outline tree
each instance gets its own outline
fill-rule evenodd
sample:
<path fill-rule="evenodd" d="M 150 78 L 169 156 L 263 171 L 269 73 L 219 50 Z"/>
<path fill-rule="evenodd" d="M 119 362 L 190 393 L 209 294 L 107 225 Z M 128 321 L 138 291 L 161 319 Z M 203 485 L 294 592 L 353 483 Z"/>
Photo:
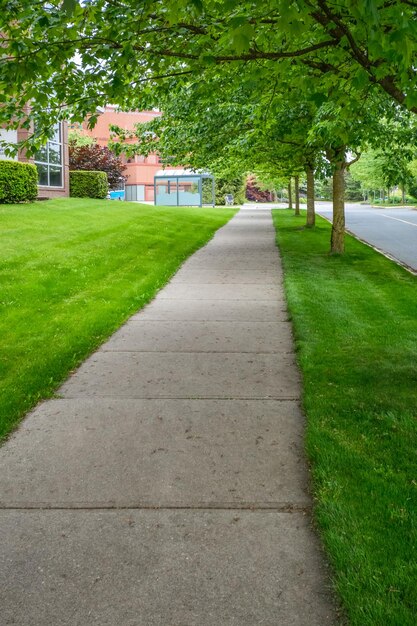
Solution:
<path fill-rule="evenodd" d="M 415 3 L 408 0 L 368 0 L 363 3 L 352 0 L 316 0 L 263 0 L 255 3 L 251 0 L 185 0 L 136 3 L 131 0 L 70 0 L 35 3 L 25 0 L 8 0 L 9 15 L 1 24 L 3 58 L 0 64 L 0 86 L 3 90 L 0 120 L 13 125 L 35 123 L 36 133 L 24 143 L 29 151 L 37 149 L 43 134 L 50 133 L 57 116 L 72 116 L 79 121 L 90 113 L 90 124 L 95 125 L 97 105 L 109 102 L 132 108 L 148 106 L 156 94 L 169 95 L 181 84 L 204 93 L 212 107 L 216 107 L 218 94 L 213 88 L 216 79 L 231 80 L 232 86 L 256 84 L 267 91 L 262 110 L 255 107 L 255 117 L 259 120 L 269 108 L 275 93 L 283 94 L 290 82 L 305 105 L 307 101 L 325 114 L 310 127 L 307 140 L 296 149 L 299 154 L 316 142 L 333 158 L 332 165 L 335 177 L 339 176 L 334 208 L 338 214 L 343 213 L 343 173 L 349 163 L 339 157 L 349 149 L 364 149 L 368 140 L 366 126 L 372 115 L 377 116 L 378 100 L 386 105 L 385 93 L 394 115 L 396 103 L 417 113 L 416 81 L 417 33 L 414 27 Z M 294 145 L 293 155 L 285 160 L 287 176 L 296 176 L 314 164 L 300 163 Z M 325 117 L 333 120 L 334 137 L 319 135 Z M 343 248 L 341 236 L 332 239 L 340 252 Z"/>
<path fill-rule="evenodd" d="M 111 145 L 118 151 L 124 150 L 128 154 L 158 152 L 162 160 L 170 159 L 171 163 L 186 163 L 195 168 L 208 168 L 222 175 L 223 169 L 233 167 L 241 172 L 250 172 L 270 178 L 300 176 L 308 164 L 313 170 L 317 149 L 312 138 L 305 143 L 314 117 L 315 106 L 312 102 L 305 104 L 299 102 L 300 94 L 292 87 L 292 101 L 289 87 L 284 95 L 266 89 L 252 79 L 249 84 L 245 83 L 244 76 L 239 71 L 239 76 L 218 77 L 212 79 L 208 94 L 205 85 L 178 86 L 166 96 L 160 96 L 152 102 L 164 111 L 162 116 L 146 124 L 138 125 L 135 133 L 130 133 L 121 128 L 113 127 L 117 141 Z M 212 93 L 218 94 L 213 104 Z M 310 208 L 314 213 L 314 202 Z M 134 136 L 136 143 L 130 142 Z"/>
<path fill-rule="evenodd" d="M 352 169 L 352 177 L 361 183 L 365 191 L 377 189 L 385 189 L 389 190 L 394 186 L 400 186 L 404 203 L 405 199 L 405 190 L 412 181 L 414 177 L 412 164 L 417 155 L 417 149 L 416 145 L 417 135 L 416 121 L 408 115 L 400 115 L 393 121 L 384 121 L 378 148 L 368 149 L 360 160 Z"/>
<path fill-rule="evenodd" d="M 347 201 L 359 201 L 366 200 L 366 193 L 363 192 L 360 182 L 356 180 L 352 177 L 350 169 L 346 174 L 345 179 L 345 197 Z M 354 167 L 354 163 L 352 167 Z"/>
<path fill-rule="evenodd" d="M 306 164 L 307 188 L 307 218 L 306 227 L 310 228 L 314 227 L 315 223 L 315 188 L 314 173 L 314 169 L 312 164 Z"/>
<path fill-rule="evenodd" d="M 73 140 L 69 144 L 69 166 L 70 170 L 78 170 L 101 171 L 106 172 L 110 189 L 118 189 L 126 179 L 123 173 L 125 167 L 120 158 L 115 155 L 108 147 L 103 147 L 97 144 L 77 145 Z"/>
<path fill-rule="evenodd" d="M 181 83 L 214 108 L 218 107 L 218 92 L 213 87 L 218 79 L 224 89 L 228 80 L 235 91 L 241 85 L 256 85 L 258 93 L 267 92 L 260 107 L 251 102 L 256 123 L 268 112 L 278 92 L 282 98 L 291 83 L 307 110 L 315 107 L 334 120 L 332 139 L 319 134 L 322 120 L 315 120 L 302 143 L 290 139 L 293 148 L 281 159 L 283 175 L 294 176 L 315 165 L 299 158 L 314 145 L 318 133 L 320 149 L 334 155 L 363 142 L 369 117 L 369 101 L 376 102 L 383 91 L 396 101 L 413 109 L 415 39 L 413 27 L 413 8 L 410 3 L 367 0 L 366 7 L 352 0 L 343 0 L 337 4 L 323 0 L 316 2 L 275 0 L 271 2 L 192 0 L 173 3 L 166 0 L 138 5 L 130 0 L 90 0 L 87 4 L 69 0 L 64 2 L 64 10 L 57 0 L 50 3 L 31 3 L 27 0 L 9 0 L 14 8 L 13 18 L 4 22 L 3 37 L 4 62 L 0 65 L 0 81 L 14 85 L 11 95 L 6 90 L 0 116 L 29 124 L 26 102 L 31 101 L 30 115 L 36 122 L 35 145 L 43 128 L 47 132 L 53 112 L 63 116 L 72 114 L 78 120 L 107 100 L 128 107 L 147 106 L 158 95 L 174 94 Z M 237 141 L 231 140 L 230 156 L 256 143 L 249 130 Z M 241 111 L 247 124 L 250 120 L 240 99 L 233 113 L 235 120 Z M 255 159 L 254 151 L 246 150 L 247 170 L 254 171 L 248 157 Z M 197 136 L 203 136 L 205 117 L 198 121 Z M 267 152 L 266 131 L 258 145 Z M 336 159 L 332 166 L 336 172 L 341 162 Z M 91 126 L 97 120 L 94 112 L 90 118 Z M 335 198 L 336 204 L 342 211 L 342 203 Z M 217 133 L 222 131 L 222 123 L 217 125 Z M 226 150 L 217 162 L 224 161 Z"/>
<path fill-rule="evenodd" d="M 68 133 L 68 142 L 70 147 L 91 145 L 97 142 L 91 137 L 85 134 L 79 129 L 70 129 Z"/>
<path fill-rule="evenodd" d="M 387 108 L 387 100 L 367 94 L 362 98 L 344 93 L 344 101 L 337 85 L 332 89 L 336 101 L 321 102 L 314 85 L 304 85 L 303 90 L 296 89 L 300 72 L 299 68 L 293 69 L 279 85 L 275 83 L 265 88 L 261 79 L 229 68 L 228 72 L 211 78 L 211 82 L 181 84 L 166 94 L 155 93 L 152 103 L 165 112 L 162 116 L 137 128 L 136 135 L 137 142 L 124 145 L 125 138 L 132 138 L 122 129 L 114 129 L 122 143 L 115 144 L 115 148 L 145 154 L 156 150 L 164 160 L 171 155 L 173 163 L 186 163 L 196 168 L 211 168 L 213 172 L 231 162 L 242 169 L 256 173 L 275 170 L 276 175 L 295 178 L 308 171 L 308 226 L 314 226 L 314 195 L 312 171 L 319 166 L 325 155 L 331 167 L 334 181 L 334 214 L 331 243 L 331 253 L 344 253 L 344 172 L 367 144 L 378 140 L 380 133 L 380 117 Z M 355 153 L 354 159 L 346 158 L 348 151 Z M 296 214 L 300 211 L 296 192 Z"/>
<path fill-rule="evenodd" d="M 165 91 L 182 78 L 197 80 L 221 73 L 229 65 L 244 67 L 254 75 L 261 75 L 264 83 L 281 80 L 294 65 L 301 69 L 300 83 L 314 80 L 323 99 L 337 83 L 341 88 L 339 93 L 372 89 L 386 93 L 396 103 L 417 113 L 416 71 L 417 33 L 415 26 L 416 3 L 409 0 L 341 0 L 337 3 L 332 0 L 261 0 L 255 3 L 251 0 L 181 0 L 138 3 L 132 0 L 53 0 L 44 3 L 27 0 L 6 0 L 1 16 L 2 56 L 0 66 L 1 122 L 29 125 L 27 102 L 31 103 L 30 117 L 36 121 L 36 128 L 48 133 L 57 116 L 73 115 L 80 121 L 98 105 L 109 102 L 132 108 L 137 107 L 148 87 L 153 91 L 160 83 Z M 97 116 L 94 112 L 91 119 L 93 125 Z"/>
<path fill-rule="evenodd" d="M 351 167 L 351 177 L 361 183 L 362 189 L 366 192 L 373 190 L 380 190 L 386 188 L 386 182 L 384 178 L 384 165 L 381 152 L 370 149 L 363 153 L 360 160 Z"/>

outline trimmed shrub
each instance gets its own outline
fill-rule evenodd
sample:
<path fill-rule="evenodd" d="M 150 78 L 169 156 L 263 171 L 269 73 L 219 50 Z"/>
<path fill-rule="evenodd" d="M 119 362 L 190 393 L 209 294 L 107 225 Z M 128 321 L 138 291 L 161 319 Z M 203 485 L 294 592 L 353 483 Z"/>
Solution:
<path fill-rule="evenodd" d="M 75 170 L 70 172 L 70 197 L 94 198 L 103 199 L 107 197 L 108 191 L 108 181 L 106 173 L 101 171 L 93 171 Z"/>
<path fill-rule="evenodd" d="M 32 164 L 26 163 L 22 163 L 12 160 L 0 160 L 0 203 L 5 204 L 12 204 L 21 202 L 34 201 L 37 197 L 38 191 L 37 187 L 38 179 L 38 175 L 36 167 Z"/>

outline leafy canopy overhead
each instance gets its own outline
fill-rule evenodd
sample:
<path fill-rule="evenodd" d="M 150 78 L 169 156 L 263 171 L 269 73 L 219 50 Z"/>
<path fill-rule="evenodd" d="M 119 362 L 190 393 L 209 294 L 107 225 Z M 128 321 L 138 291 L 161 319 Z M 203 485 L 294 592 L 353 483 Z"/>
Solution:
<path fill-rule="evenodd" d="M 242 68 L 248 81 L 251 76 L 268 84 L 284 77 L 295 66 L 300 70 L 297 75 L 297 87 L 301 92 L 314 80 L 318 105 L 327 100 L 335 85 L 348 91 L 362 91 L 374 87 L 411 111 L 417 112 L 416 67 L 417 38 L 416 3 L 411 0 L 336 0 L 260 0 L 255 1 L 219 0 L 140 0 L 51 0 L 47 3 L 28 0 L 3 0 L 0 21 L 2 37 L 2 57 L 0 61 L 0 122 L 28 123 L 26 107 L 29 101 L 39 134 L 46 131 L 56 116 L 71 116 L 80 120 L 90 113 L 94 124 L 96 106 L 111 102 L 127 108 L 143 108 L 148 93 L 160 89 L 167 92 L 181 80 L 208 80 L 215 75 L 221 75 L 230 66 Z"/>
<path fill-rule="evenodd" d="M 235 173 L 254 172 L 263 177 L 286 177 L 298 174 L 309 167 L 320 170 L 327 165 L 323 160 L 324 152 L 345 153 L 348 146 L 352 153 L 358 153 L 368 145 L 380 145 L 392 124 L 382 124 L 384 118 L 409 118 L 404 112 L 400 117 L 399 107 L 391 107 L 388 97 L 378 97 L 365 91 L 358 94 L 353 94 L 334 86 L 330 94 L 333 98 L 318 104 L 316 84 L 311 83 L 301 91 L 296 86 L 302 70 L 294 66 L 282 80 L 265 82 L 262 76 L 257 77 L 228 66 L 222 73 L 207 80 L 173 87 L 168 94 L 156 91 L 151 102 L 163 111 L 163 115 L 146 124 L 139 124 L 135 134 L 136 142 L 131 144 L 132 134 L 122 128 L 113 127 L 115 141 L 112 147 L 128 154 L 157 152 L 165 163 L 189 165 L 196 168 L 208 168 L 217 174 L 231 168 Z"/>

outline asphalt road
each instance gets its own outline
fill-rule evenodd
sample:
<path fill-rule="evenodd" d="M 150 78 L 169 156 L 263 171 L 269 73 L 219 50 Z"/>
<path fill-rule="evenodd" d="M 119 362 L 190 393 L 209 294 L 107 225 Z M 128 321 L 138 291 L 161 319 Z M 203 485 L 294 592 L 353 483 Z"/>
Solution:
<path fill-rule="evenodd" d="M 346 228 L 359 237 L 395 259 L 417 271 L 417 210 L 406 208 L 373 208 L 369 205 L 346 204 L 345 208 L 346 214 Z M 332 216 L 331 202 L 316 202 L 316 212 L 330 220 Z"/>

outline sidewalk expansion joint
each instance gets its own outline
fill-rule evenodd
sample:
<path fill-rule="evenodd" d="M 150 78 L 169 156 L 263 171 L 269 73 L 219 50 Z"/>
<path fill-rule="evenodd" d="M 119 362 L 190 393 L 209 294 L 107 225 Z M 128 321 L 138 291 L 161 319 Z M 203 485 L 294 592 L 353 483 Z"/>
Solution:
<path fill-rule="evenodd" d="M 195 300 L 199 302 L 204 300 L 205 301 L 210 300 L 213 305 L 217 304 L 219 302 L 225 302 L 236 301 L 248 303 L 267 304 L 276 303 L 285 306 L 287 301 L 284 297 L 278 298 L 243 298 L 204 298 L 196 297 L 189 300 Z M 161 297 L 157 295 L 153 301 L 146 305 L 136 313 L 132 315 L 139 315 L 143 311 L 145 311 L 146 306 L 155 306 L 163 301 L 174 301 L 179 303 L 186 298 Z M 178 321 L 188 321 L 182 318 Z M 165 321 L 172 321 L 165 318 Z M 205 322 L 210 320 L 201 320 Z"/>
<path fill-rule="evenodd" d="M 163 322 L 171 325 L 178 322 L 189 325 L 196 324 L 200 325 L 205 324 L 219 323 L 223 324 L 228 323 L 235 325 L 265 324 L 282 323 L 282 320 L 273 319 L 269 320 L 241 320 L 219 319 L 204 319 L 200 320 L 174 319 L 168 319 L 164 318 L 152 319 L 147 317 L 143 319 L 139 319 L 140 312 L 133 314 L 136 316 L 129 319 L 126 324 L 141 322 L 139 323 L 146 323 Z"/>
<path fill-rule="evenodd" d="M 194 297 L 175 297 L 160 296 L 158 300 L 159 303 L 163 301 L 176 302 L 190 301 L 199 302 L 209 302 L 213 303 L 222 302 L 241 302 L 245 303 L 248 302 L 267 303 L 271 303 L 278 304 L 283 306 L 287 303 L 284 299 L 271 297 L 271 298 L 261 300 L 257 300 L 250 298 L 222 298 L 224 299 L 208 297 L 206 298 L 197 295 Z"/>
<path fill-rule="evenodd" d="M 261 282 L 256 280 L 250 281 L 229 282 L 225 279 L 222 281 L 212 282 L 208 282 L 203 280 L 199 282 L 191 282 L 184 280 L 172 280 L 171 283 L 180 286 L 192 286 L 201 287 L 201 285 L 207 286 L 210 285 L 236 285 L 234 284 L 243 285 L 256 285 L 268 287 L 281 287 L 281 283 L 280 283 L 275 280 L 266 280 Z"/>
<path fill-rule="evenodd" d="M 90 504 L 82 503 L 55 504 L 51 503 L 0 504 L 0 511 L 96 511 L 140 510 L 163 511 L 169 510 L 180 511 L 200 511 L 204 510 L 211 511 L 272 511 L 280 513 L 303 513 L 307 514 L 311 512 L 312 505 L 307 503 L 279 502 L 264 503 L 260 502 L 238 503 L 204 503 L 191 504 L 177 503 L 171 504 L 133 503 L 124 504 L 94 503 Z"/>
<path fill-rule="evenodd" d="M 209 323 L 222 323 L 245 324 L 253 323 L 258 324 L 264 323 L 267 324 L 275 323 L 290 322 L 292 319 L 286 318 L 285 320 L 277 318 L 266 320 L 243 320 L 236 321 L 229 318 L 222 318 L 218 319 L 206 318 L 197 320 L 193 319 L 181 318 L 152 317 L 148 317 L 149 313 L 146 313 L 146 317 L 142 318 L 140 317 L 141 311 L 135 313 L 131 318 L 127 320 L 126 325 L 135 322 L 145 323 L 143 322 L 159 323 L 161 322 L 171 324 L 179 323 L 190 324 L 196 323 L 200 324 Z M 278 310 L 277 313 L 281 313 L 289 315 L 286 307 Z"/>
<path fill-rule="evenodd" d="M 236 397 L 218 396 L 134 396 L 120 396 L 100 394 L 101 395 L 79 395 L 75 396 L 58 394 L 54 399 L 63 400 L 115 400 L 113 401 L 123 400 L 194 400 L 206 401 L 209 400 L 236 401 L 263 401 L 286 402 L 291 401 L 300 402 L 301 398 L 300 396 L 288 396 L 284 397 L 266 396 L 240 396 Z"/>
<path fill-rule="evenodd" d="M 125 354 L 123 353 L 138 354 L 148 353 L 155 354 L 232 354 L 242 354 L 258 356 L 267 355 L 293 355 L 293 350 L 279 350 L 258 352 L 239 350 L 192 350 L 188 351 L 182 350 L 167 350 L 163 349 L 157 350 L 149 350 L 121 349 L 101 348 L 96 352 L 112 353 Z"/>

